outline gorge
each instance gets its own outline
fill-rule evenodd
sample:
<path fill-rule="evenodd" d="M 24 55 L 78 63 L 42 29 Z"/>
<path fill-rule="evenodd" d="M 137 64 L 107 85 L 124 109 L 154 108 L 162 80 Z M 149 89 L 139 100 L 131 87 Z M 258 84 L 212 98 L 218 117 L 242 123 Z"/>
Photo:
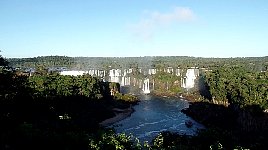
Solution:
<path fill-rule="evenodd" d="M 190 135 L 194 135 L 197 129 L 201 129 L 205 127 L 203 126 L 181 112 L 181 110 L 189 107 L 189 103 L 186 100 L 177 98 L 171 98 L 157 97 L 150 95 L 140 95 L 141 102 L 133 107 L 135 111 L 131 115 L 125 119 L 115 123 L 109 127 L 113 127 L 117 133 L 122 133 L 131 134 L 138 138 L 141 141 L 152 141 L 152 139 L 160 133 L 164 131 L 170 131 L 182 134 Z M 193 127 L 188 128 L 184 122 L 190 121 L 193 123 Z"/>
<path fill-rule="evenodd" d="M 152 139 L 160 133 L 164 131 L 168 131 L 177 132 L 181 134 L 194 135 L 196 130 L 204 127 L 200 124 L 196 122 L 191 118 L 182 113 L 181 110 L 189 107 L 189 103 L 185 99 L 172 97 L 170 98 L 166 97 L 154 96 L 150 94 L 156 88 L 155 81 L 155 74 L 163 72 L 172 75 L 177 78 L 176 82 L 180 80 L 180 84 L 176 85 L 187 90 L 187 91 L 195 86 L 195 81 L 199 75 L 199 69 L 191 68 L 183 70 L 178 68 L 174 70 L 171 66 L 162 70 L 152 69 L 138 69 L 138 75 L 135 76 L 133 69 L 112 69 L 107 71 L 94 69 L 86 71 L 75 71 L 73 70 L 60 72 L 61 75 L 71 75 L 75 76 L 79 75 L 88 74 L 98 77 L 104 81 L 119 83 L 120 85 L 120 91 L 124 93 L 131 93 L 132 90 L 124 90 L 129 89 L 136 87 L 138 88 L 138 94 L 136 90 L 136 93 L 141 101 L 137 105 L 133 106 L 134 112 L 130 114 L 131 113 L 124 113 L 129 116 L 125 116 L 123 120 L 114 123 L 108 127 L 114 128 L 117 133 L 122 133 L 131 134 L 138 138 L 141 141 L 152 141 Z M 189 128 L 185 123 L 190 120 L 194 125 Z M 169 88 L 168 81 L 165 84 L 165 90 L 168 90 Z M 121 114 L 121 118 L 125 114 Z M 175 83 L 169 83 L 170 85 Z"/>
<path fill-rule="evenodd" d="M 240 149 L 244 148 L 257 149 L 267 149 L 267 80 L 267 57 L 249 58 L 207 58 L 161 57 L 154 57 L 146 62 L 147 58 L 94 58 L 93 62 L 91 58 L 83 58 L 55 57 L 50 56 L 46 57 L 19 59 L 12 59 L 11 63 L 12 68 L 3 67 L 1 92 L 3 100 L 1 107 L 3 111 L 1 121 L 6 124 L 2 130 L 1 137 L 6 137 L 13 140 L 13 147 L 23 143 L 29 144 L 35 141 L 47 143 L 52 140 L 51 147 L 55 147 L 55 143 L 65 143 L 57 145 L 60 147 L 74 144 L 67 142 L 70 137 L 74 141 L 81 141 L 75 144 L 76 149 L 83 144 L 87 149 L 89 144 L 92 148 L 107 149 L 125 146 L 129 149 L 140 149 L 140 143 L 133 144 L 131 138 L 126 134 L 130 133 L 142 141 L 152 142 L 148 149 L 180 148 L 185 149 L 207 149 L 211 148 Z M 128 118 L 119 118 L 122 120 L 111 125 L 116 132 L 110 132 L 100 126 L 101 122 L 114 117 L 121 112 L 127 114 Z M 20 121 L 15 124 L 23 132 L 17 132 L 18 128 L 9 128 L 14 124 L 14 120 Z M 194 134 L 195 130 L 203 127 L 203 124 L 207 130 L 198 130 L 194 136 L 187 136 Z M 193 98 L 194 102 L 189 103 L 183 99 Z M 131 114 L 124 110 L 130 110 L 131 106 L 135 111 Z M 191 122 L 192 126 L 187 127 L 187 122 Z M 135 101 L 138 96 L 141 102 Z M 201 85 L 205 91 L 199 90 Z M 102 131 L 96 131 L 99 126 Z M 22 138 L 16 138 L 18 133 Z M 43 139 L 37 139 L 41 134 Z M 199 121 L 201 125 L 194 121 Z"/>

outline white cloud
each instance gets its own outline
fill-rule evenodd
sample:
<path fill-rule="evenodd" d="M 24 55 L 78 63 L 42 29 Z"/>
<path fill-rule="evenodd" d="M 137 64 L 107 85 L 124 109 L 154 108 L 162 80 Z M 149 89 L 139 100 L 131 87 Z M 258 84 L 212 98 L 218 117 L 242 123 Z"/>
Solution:
<path fill-rule="evenodd" d="M 139 23 L 131 25 L 130 28 L 134 35 L 142 38 L 142 39 L 147 41 L 147 40 L 151 39 L 153 35 L 153 31 L 154 25 L 153 21 L 148 19 L 143 19 L 145 20 L 141 20 Z"/>
<path fill-rule="evenodd" d="M 174 23 L 185 22 L 190 22 L 195 20 L 195 16 L 193 12 L 190 8 L 186 7 L 175 7 L 171 12 L 163 13 L 156 11 L 152 12 L 146 11 L 146 16 L 143 18 L 137 23 L 130 25 L 130 28 L 133 33 L 137 36 L 142 37 L 143 40 L 147 40 L 151 39 L 156 28 L 160 26 L 167 26 Z"/>
<path fill-rule="evenodd" d="M 176 21 L 180 22 L 193 21 L 195 17 L 194 16 L 193 11 L 192 13 L 191 9 L 183 7 L 176 7 L 172 12 L 168 13 L 164 13 L 154 12 L 151 14 L 151 18 L 155 23 L 162 24 L 168 24 Z"/>

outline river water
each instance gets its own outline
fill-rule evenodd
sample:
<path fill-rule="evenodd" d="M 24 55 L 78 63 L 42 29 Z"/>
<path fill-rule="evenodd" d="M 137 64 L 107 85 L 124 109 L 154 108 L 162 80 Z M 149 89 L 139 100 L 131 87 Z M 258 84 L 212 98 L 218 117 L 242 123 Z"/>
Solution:
<path fill-rule="evenodd" d="M 140 141 L 150 141 L 158 134 L 163 131 L 170 131 L 177 132 L 182 134 L 193 135 L 197 129 L 204 128 L 202 125 L 196 122 L 191 118 L 182 113 L 181 110 L 185 108 L 188 108 L 189 104 L 186 100 L 175 98 L 164 98 L 156 97 L 148 95 L 145 95 L 140 98 L 141 100 L 138 105 L 134 105 L 135 112 L 131 114 L 131 116 L 112 125 L 117 133 L 122 133 L 131 134 L 140 139 Z M 185 126 L 185 121 L 190 120 L 193 122 L 193 126 L 189 128 Z"/>

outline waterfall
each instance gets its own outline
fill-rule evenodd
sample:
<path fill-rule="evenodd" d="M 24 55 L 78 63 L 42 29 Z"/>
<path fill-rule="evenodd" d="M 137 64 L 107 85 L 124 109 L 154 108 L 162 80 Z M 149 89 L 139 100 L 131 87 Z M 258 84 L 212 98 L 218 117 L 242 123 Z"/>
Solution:
<path fill-rule="evenodd" d="M 110 81 L 110 82 L 114 82 L 121 83 L 118 81 L 120 81 L 119 77 L 121 76 L 121 70 L 119 69 L 113 69 L 109 71 Z"/>
<path fill-rule="evenodd" d="M 131 81 L 130 79 L 132 78 L 128 77 L 127 76 L 127 81 L 126 85 L 130 85 L 131 84 L 130 80 Z"/>
<path fill-rule="evenodd" d="M 177 75 L 175 76 L 180 76 L 181 74 L 181 69 L 179 68 L 177 68 L 175 74 Z"/>
<path fill-rule="evenodd" d="M 148 78 L 144 80 L 143 87 L 142 89 L 144 94 L 149 94 L 150 93 L 150 89 L 149 80 Z"/>
<path fill-rule="evenodd" d="M 168 81 L 166 85 L 168 86 L 166 86 L 166 90 L 169 90 L 169 88 Z"/>
<path fill-rule="evenodd" d="M 125 76 L 122 76 L 121 81 L 120 87 L 121 86 L 125 86 L 126 85 L 125 82 L 125 78 L 126 80 Z"/>
<path fill-rule="evenodd" d="M 195 84 L 195 80 L 199 74 L 199 70 L 197 69 L 187 69 L 186 76 L 184 77 L 182 77 L 181 82 L 182 80 L 181 85 L 181 87 L 188 89 L 193 88 Z"/>
<path fill-rule="evenodd" d="M 141 79 L 137 80 L 140 82 L 138 84 L 139 88 L 142 88 L 142 80 Z"/>
<path fill-rule="evenodd" d="M 153 78 L 153 91 L 155 89 L 155 85 L 154 80 Z"/>

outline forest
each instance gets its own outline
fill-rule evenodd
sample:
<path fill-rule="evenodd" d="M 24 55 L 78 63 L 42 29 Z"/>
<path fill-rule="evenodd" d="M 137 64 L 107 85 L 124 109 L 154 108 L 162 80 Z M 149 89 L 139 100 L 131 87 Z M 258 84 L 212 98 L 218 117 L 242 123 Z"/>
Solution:
<path fill-rule="evenodd" d="M 268 57 L 228 58 L 199 58 L 182 56 L 160 57 L 104 58 L 50 56 L 31 58 L 16 58 L 6 59 L 0 56 L 0 123 L 0 149 L 108 149 L 216 149 L 267 149 L 268 129 L 268 116 L 266 112 L 268 108 Z M 176 67 L 185 68 L 196 67 L 202 69 L 195 90 L 185 92 L 176 85 L 178 79 L 174 76 L 163 72 L 155 74 L 156 83 L 167 82 L 174 85 L 168 91 L 175 93 L 182 93 L 186 96 L 193 97 L 190 103 L 190 107 L 182 111 L 204 125 L 206 129 L 198 131 L 194 137 L 170 132 L 164 132 L 155 137 L 153 141 L 142 143 L 135 136 L 123 134 L 116 134 L 113 130 L 99 126 L 100 122 L 115 115 L 112 108 L 127 108 L 138 103 L 137 96 L 120 94 L 119 84 L 100 81 L 98 78 L 89 75 L 77 76 L 62 76 L 55 72 L 47 72 L 48 67 L 65 67 L 69 69 L 112 68 L 153 68 Z M 36 68 L 36 72 L 32 76 L 22 73 L 25 68 Z M 167 92 L 164 87 L 159 86 L 158 91 Z M 117 97 L 110 94 L 111 89 L 116 92 Z"/>
<path fill-rule="evenodd" d="M 268 66 L 267 62 L 268 56 L 262 57 L 246 57 L 224 58 L 206 58 L 200 57 L 178 56 L 156 56 L 134 57 L 78 57 L 56 56 L 39 56 L 41 57 L 25 58 L 11 58 L 7 59 L 11 67 L 18 68 L 36 68 L 42 66 L 45 68 L 52 67 L 66 67 L 71 70 L 83 70 L 92 69 L 123 68 L 159 68 L 163 67 L 186 68 L 194 67 L 212 69 L 228 64 L 233 66 L 237 65 L 239 66 L 243 66 L 253 71 L 260 71 L 267 70 Z"/>

